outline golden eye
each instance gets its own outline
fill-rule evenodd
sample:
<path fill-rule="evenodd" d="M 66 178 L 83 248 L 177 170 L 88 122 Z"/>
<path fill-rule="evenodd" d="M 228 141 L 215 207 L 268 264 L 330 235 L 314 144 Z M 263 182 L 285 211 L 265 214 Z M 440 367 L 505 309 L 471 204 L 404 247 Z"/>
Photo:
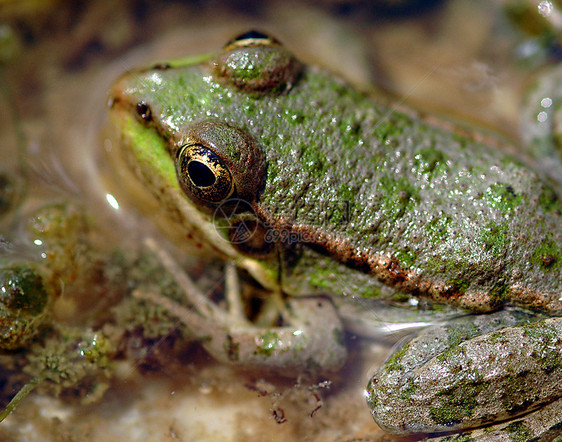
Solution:
<path fill-rule="evenodd" d="M 234 194 L 234 185 L 231 173 L 228 168 L 216 153 L 209 148 L 201 144 L 188 144 L 181 147 L 178 152 L 177 165 L 177 172 L 180 184 L 185 192 L 206 204 L 218 204 L 226 200 Z"/>
<path fill-rule="evenodd" d="M 243 130 L 225 122 L 217 121 L 204 121 L 192 124 L 185 129 L 184 137 L 177 143 L 176 164 L 176 171 L 179 183 L 186 195 L 197 203 L 214 208 L 220 206 L 225 208 L 231 205 L 241 211 L 242 207 L 235 200 L 245 201 L 247 207 L 251 207 L 252 203 L 256 201 L 265 181 L 266 166 L 264 155 L 257 141 L 249 134 Z M 225 201 L 231 201 L 225 205 Z"/>

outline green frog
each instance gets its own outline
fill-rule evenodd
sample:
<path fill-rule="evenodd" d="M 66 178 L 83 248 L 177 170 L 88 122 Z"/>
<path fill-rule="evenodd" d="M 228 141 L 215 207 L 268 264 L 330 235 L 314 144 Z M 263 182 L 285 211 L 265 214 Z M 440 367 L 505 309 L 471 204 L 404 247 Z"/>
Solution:
<path fill-rule="evenodd" d="M 346 359 L 345 329 L 354 325 L 362 313 L 380 318 L 379 331 L 393 328 L 385 319 L 400 311 L 404 322 L 420 313 L 429 327 L 395 353 L 373 377 L 364 393 L 375 419 L 383 429 L 398 434 L 461 431 L 516 418 L 532 410 L 551 408 L 562 395 L 562 209 L 558 184 L 499 147 L 496 140 L 445 124 L 430 122 L 418 112 L 390 107 L 359 91 L 327 70 L 302 63 L 275 39 L 253 30 L 232 40 L 219 53 L 161 63 L 124 74 L 112 88 L 108 107 L 119 138 L 120 158 L 136 179 L 129 189 L 142 196 L 145 209 L 177 246 L 187 243 L 226 262 L 226 303 L 217 304 L 201 293 L 168 252 L 150 237 L 144 242 L 175 277 L 187 296 L 184 306 L 156 292 L 136 291 L 136 295 L 161 305 L 180 318 L 213 356 L 223 362 L 282 370 L 338 370 Z M 243 271 L 270 292 L 260 322 L 248 320 L 237 282 L 237 271 Z M 560 426 L 562 415 L 560 405 L 548 414 Z M 448 309 L 454 309 L 454 319 L 442 320 Z"/>

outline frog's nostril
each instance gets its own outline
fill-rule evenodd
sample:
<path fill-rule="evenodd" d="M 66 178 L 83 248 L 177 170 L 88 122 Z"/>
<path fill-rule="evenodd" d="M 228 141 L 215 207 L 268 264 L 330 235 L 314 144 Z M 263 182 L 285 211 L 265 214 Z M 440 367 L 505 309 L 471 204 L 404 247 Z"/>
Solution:
<path fill-rule="evenodd" d="M 152 120 L 152 112 L 150 107 L 146 102 L 142 101 L 138 103 L 137 102 L 136 109 L 137 114 L 142 120 L 147 122 Z"/>
<path fill-rule="evenodd" d="M 191 161 L 188 166 L 188 173 L 191 180 L 195 186 L 200 187 L 208 187 L 213 185 L 216 181 L 216 177 L 210 168 L 204 164 L 198 161 Z"/>

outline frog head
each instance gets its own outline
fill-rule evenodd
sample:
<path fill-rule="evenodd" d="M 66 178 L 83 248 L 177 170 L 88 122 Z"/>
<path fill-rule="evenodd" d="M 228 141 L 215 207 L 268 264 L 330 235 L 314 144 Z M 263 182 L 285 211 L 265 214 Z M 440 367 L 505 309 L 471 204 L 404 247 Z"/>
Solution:
<path fill-rule="evenodd" d="M 277 151 L 270 141 L 281 143 L 290 134 L 267 131 L 268 149 L 259 135 L 263 135 L 264 124 L 269 124 L 287 110 L 282 104 L 300 80 L 304 66 L 275 39 L 252 30 L 228 42 L 221 52 L 191 59 L 160 63 L 150 68 L 127 73 L 113 86 L 110 99 L 111 117 L 120 137 L 120 147 L 127 165 L 134 173 L 141 187 L 148 191 L 165 214 L 165 222 L 159 223 L 179 240 L 194 243 L 197 248 L 217 253 L 222 259 L 233 260 L 248 271 L 264 285 L 270 287 L 277 284 L 280 263 L 274 237 L 268 236 L 269 226 L 260 203 L 268 182 L 268 153 Z"/>

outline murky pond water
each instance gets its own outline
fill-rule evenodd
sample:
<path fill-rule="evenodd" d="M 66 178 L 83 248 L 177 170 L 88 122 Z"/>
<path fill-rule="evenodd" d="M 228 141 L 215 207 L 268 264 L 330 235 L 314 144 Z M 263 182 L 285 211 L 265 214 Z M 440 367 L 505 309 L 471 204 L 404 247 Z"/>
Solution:
<path fill-rule="evenodd" d="M 79 2 L 54 1 L 0 2 L 0 25 L 7 36 L 0 44 L 0 172 L 14 184 L 3 186 L 7 210 L 0 212 L 0 264 L 33 262 L 32 268 L 44 276 L 50 316 L 18 335 L 0 357 L 2 404 L 7 404 L 17 391 L 34 379 L 39 384 L 0 425 L 1 440 L 322 440 L 394 440 L 376 426 L 365 403 L 364 390 L 373 371 L 387 358 L 397 338 L 365 339 L 349 333 L 346 338 L 349 354 L 345 367 L 336 373 L 306 373 L 284 376 L 274 372 L 238 369 L 215 362 L 193 339 L 177 318 L 132 297 L 132 289 L 141 283 L 164 288 L 174 298 L 176 289 L 158 262 L 146 257 L 140 245 L 147 235 L 158 239 L 208 293 L 221 300 L 224 292 L 222 264 L 199 254 L 174 249 L 145 216 L 155 208 L 130 204 L 122 187 L 127 177 L 113 177 L 104 154 L 112 148 L 106 135 L 108 88 L 123 72 L 155 62 L 216 51 L 234 36 L 253 28 L 271 33 L 303 61 L 323 65 L 370 93 L 375 93 L 399 108 L 409 105 L 485 131 L 520 147 L 519 120 L 523 92 L 535 73 L 560 57 L 548 48 L 560 47 L 526 25 L 536 19 L 531 15 L 517 20 L 512 1 L 511 21 L 504 2 L 468 1 L 398 2 L 308 1 L 162 2 L 158 4 L 137 0 Z M 259 299 L 264 291 L 248 277 L 243 279 L 243 291 Z M 119 210 L 107 195 L 119 196 Z"/>

